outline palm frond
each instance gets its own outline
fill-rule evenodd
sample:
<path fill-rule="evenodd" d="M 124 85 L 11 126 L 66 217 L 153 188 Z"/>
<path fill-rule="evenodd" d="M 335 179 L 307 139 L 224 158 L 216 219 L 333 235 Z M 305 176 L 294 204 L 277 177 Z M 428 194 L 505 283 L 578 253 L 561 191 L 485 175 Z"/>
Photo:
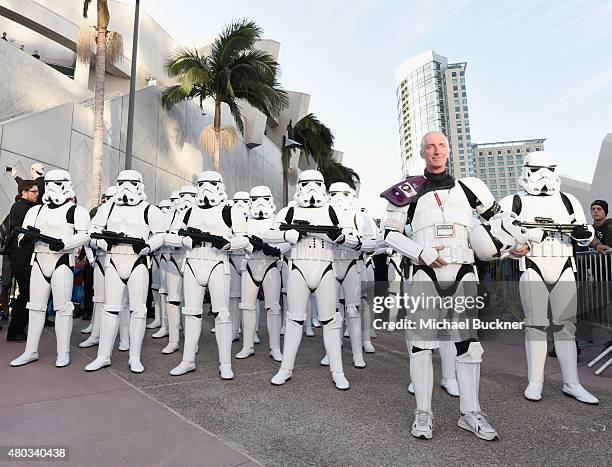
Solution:
<path fill-rule="evenodd" d="M 227 97 L 223 99 L 223 102 L 227 104 L 236 125 L 236 127 L 240 133 L 240 134 L 244 134 L 244 123 L 242 119 L 241 109 L 239 105 L 234 98 Z"/>
<path fill-rule="evenodd" d="M 188 72 L 191 68 L 205 68 L 206 66 L 205 58 L 201 56 L 197 50 L 193 50 L 186 48 L 178 48 L 169 56 L 165 63 L 166 69 L 170 77 L 175 77 Z"/>
<path fill-rule="evenodd" d="M 97 32 L 95 26 L 84 21 L 79 28 L 77 40 L 77 51 L 76 51 L 78 60 L 82 63 L 89 63 L 94 53 L 96 45 L 96 36 Z"/>
<path fill-rule="evenodd" d="M 185 93 L 181 85 L 175 85 L 168 87 L 162 91 L 162 95 L 161 97 L 163 105 L 169 108 L 178 103 L 190 97 L 189 94 Z"/>
<path fill-rule="evenodd" d="M 229 24 L 213 43 L 210 56 L 213 68 L 220 69 L 239 53 L 245 50 L 252 49 L 256 41 L 260 38 L 263 31 L 253 20 L 244 18 L 236 20 Z"/>
<path fill-rule="evenodd" d="M 107 65 L 113 65 L 123 60 L 123 41 L 122 36 L 120 33 L 113 31 L 108 31 L 106 35 L 106 61 Z"/>
<path fill-rule="evenodd" d="M 212 124 L 202 129 L 199 139 L 200 139 L 200 144 L 203 151 L 209 154 L 213 154 L 215 148 L 217 133 Z"/>
<path fill-rule="evenodd" d="M 341 164 L 333 159 L 329 159 L 324 161 L 319 167 L 319 170 L 323 176 L 327 187 L 336 182 L 344 182 L 353 188 L 356 188 L 356 183 L 360 183 L 360 176 L 352 169 Z"/>

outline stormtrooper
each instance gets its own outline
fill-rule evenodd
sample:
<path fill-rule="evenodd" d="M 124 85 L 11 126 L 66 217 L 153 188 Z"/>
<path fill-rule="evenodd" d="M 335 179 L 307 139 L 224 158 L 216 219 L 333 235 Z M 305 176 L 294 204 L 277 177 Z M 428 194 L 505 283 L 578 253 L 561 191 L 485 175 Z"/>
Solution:
<path fill-rule="evenodd" d="M 292 244 L 290 269 L 287 287 L 288 307 L 282 362 L 280 369 L 271 381 L 273 385 L 281 385 L 291 378 L 295 360 L 302 337 L 303 324 L 306 317 L 309 294 L 314 293 L 317 304 L 319 319 L 323 326 L 323 341 L 330 364 L 330 368 L 336 388 L 343 390 L 349 389 L 349 383 L 345 377 L 342 364 L 340 331 L 342 327 L 342 316 L 337 310 L 337 288 L 333 268 L 335 246 L 343 244 L 350 248 L 359 248 L 360 240 L 358 236 L 350 226 L 342 224 L 342 220 L 330 204 L 322 174 L 314 170 L 306 170 L 299 175 L 295 197 L 297 206 L 285 208 L 278 213 L 272 227 L 264 236 L 265 241 L 273 244 L 287 242 Z"/>
<path fill-rule="evenodd" d="M 577 303 L 573 243 L 583 246 L 588 246 L 594 235 L 592 227 L 587 225 L 582 207 L 574 196 L 560 191 L 560 180 L 556 172 L 557 163 L 551 152 L 539 151 L 527 154 L 518 182 L 523 189 L 513 196 L 508 196 L 500 202 L 502 209 L 514 212 L 522 222 L 535 224 L 547 233 L 541 243 L 529 245 L 514 257 L 519 257 L 519 268 L 521 272 L 519 287 L 525 318 L 525 341 L 528 369 L 528 385 L 524 393 L 525 398 L 534 401 L 541 400 L 544 377 L 544 369 L 547 352 L 546 330 L 552 329 L 556 354 L 561 368 L 563 380 L 563 393 L 587 404 L 598 404 L 598 399 L 587 391 L 579 382 L 577 368 L 577 351 L 575 341 Z M 550 304 L 552 324 L 546 315 Z"/>
<path fill-rule="evenodd" d="M 411 294 L 424 296 L 427 303 L 429 297 L 457 297 L 476 296 L 477 277 L 474 264 L 474 241 L 480 241 L 510 249 L 525 239 L 523 230 L 514 225 L 511 215 L 502 213 L 489 190 L 481 180 L 474 178 L 455 179 L 445 171 L 449 152 L 448 140 L 441 132 L 429 132 L 422 138 L 421 153 L 426 165 L 424 176 L 411 177 L 386 190 L 382 195 L 388 202 L 384 224 L 386 244 L 411 260 Z M 456 350 L 456 374 L 460 397 L 460 416 L 458 425 L 485 440 L 495 440 L 498 436 L 496 430 L 490 425 L 480 407 L 478 393 L 483 349 L 473 329 L 450 336 Z M 417 329 L 405 332 L 410 362 L 410 374 L 415 390 L 416 408 L 411 433 L 418 438 L 431 439 L 433 432 L 433 415 L 431 409 L 433 381 L 432 350 L 440 346 L 438 330 L 415 325 Z M 434 302 L 429 308 L 422 306 L 412 311 L 417 324 L 420 318 L 447 320 L 469 319 L 474 310 L 464 312 L 461 318 L 451 309 L 445 309 Z M 490 237 L 481 236 L 472 242 L 471 233 L 475 223 L 474 210 L 485 220 L 497 215 L 503 228 L 489 228 Z M 508 232 L 509 241 L 504 243 L 495 236 L 500 232 Z M 404 234 L 407 223 L 411 226 L 411 239 Z"/>
<path fill-rule="evenodd" d="M 235 357 L 242 360 L 254 354 L 254 340 L 256 329 L 256 307 L 258 291 L 263 288 L 270 350 L 270 356 L 277 362 L 282 361 L 282 356 L 280 343 L 281 313 L 280 297 L 281 291 L 281 273 L 279 267 L 280 255 L 284 252 L 280 249 L 272 247 L 262 240 L 262 235 L 271 228 L 274 221 L 275 207 L 271 191 L 268 186 L 254 186 L 250 192 L 250 200 L 249 217 L 247 221 L 247 232 L 251 245 L 252 252 L 248 252 L 246 264 L 241 273 L 241 299 L 243 348 Z"/>
<path fill-rule="evenodd" d="M 92 298 L 93 306 L 93 310 L 91 322 L 90 336 L 84 341 L 79 344 L 79 348 L 86 348 L 98 345 L 100 333 L 100 323 L 101 315 L 105 301 L 104 296 L 104 268 L 106 252 L 98 249 L 93 251 L 88 247 L 88 251 L 92 251 L 93 255 L 90 262 L 93 269 L 93 294 Z M 103 204 L 110 201 L 116 192 L 116 186 L 113 185 L 108 187 L 103 194 Z"/>
<path fill-rule="evenodd" d="M 182 246 L 170 245 L 168 244 L 164 247 L 167 252 L 167 260 L 165 264 L 164 274 L 166 290 L 166 310 L 168 322 L 168 343 L 162 350 L 162 354 L 170 354 L 179 350 L 179 336 L 181 320 L 180 307 L 183 295 L 183 266 L 185 259 L 185 248 Z M 165 221 L 165 229 L 169 234 L 173 223 L 179 219 L 186 210 L 197 205 L 197 190 L 194 186 L 186 185 L 181 188 L 177 193 L 177 197 L 172 208 L 167 211 L 164 217 Z"/>
<path fill-rule="evenodd" d="M 343 182 L 337 182 L 330 185 L 329 192 L 332 206 L 339 217 L 343 219 L 343 225 L 349 225 L 358 233 L 362 240 L 358 248 L 351 248 L 343 244 L 335 246 L 333 268 L 338 283 L 339 291 L 343 295 L 344 309 L 344 318 L 347 324 L 348 333 L 350 337 L 353 363 L 356 368 L 365 368 L 366 363 L 363 357 L 363 350 L 360 307 L 362 295 L 361 289 L 363 270 L 362 251 L 373 251 L 376 246 L 377 229 L 370 231 L 371 225 L 362 212 L 358 205 L 355 191 L 347 184 Z M 324 366 L 329 364 L 327 356 L 321 362 Z"/>
<path fill-rule="evenodd" d="M 57 344 L 56 367 L 66 367 L 70 361 L 70 339 L 72 330 L 74 305 L 71 301 L 73 284 L 74 250 L 88 241 L 89 215 L 86 209 L 73 203 L 74 194 L 70 174 L 64 170 L 50 170 L 45 177 L 45 193 L 42 199 L 43 204 L 34 206 L 28 210 L 20 230 L 28 233 L 19 235 L 18 242 L 35 241 L 34 250 L 31 262 L 32 266 L 30 280 L 30 301 L 26 304 L 29 311 L 29 320 L 25 352 L 11 362 L 11 366 L 17 367 L 38 360 L 38 346 L 44 326 L 48 301 L 51 293 L 56 316 L 55 329 Z"/>
<path fill-rule="evenodd" d="M 155 309 L 155 318 L 153 323 L 147 325 L 148 329 L 156 327 L 159 316 L 159 330 L 151 336 L 156 339 L 163 338 L 169 335 L 168 326 L 167 303 L 167 295 L 166 276 L 167 262 L 169 253 L 168 248 L 164 245 L 153 254 L 154 266 L 153 273 L 152 288 L 156 287 L 158 308 Z M 158 205 L 164 220 L 164 226 L 167 232 L 168 225 L 167 223 L 168 215 L 172 207 L 172 201 L 168 200 L 161 200 Z"/>
<path fill-rule="evenodd" d="M 240 334 L 240 327 L 242 319 L 242 309 L 240 308 L 241 290 L 241 273 L 244 267 L 245 259 L 245 254 L 244 250 L 234 250 L 229 252 L 230 282 L 230 296 L 229 307 L 232 320 L 233 340 L 235 341 L 239 340 Z M 242 210 L 246 219 L 248 215 L 250 207 L 250 196 L 249 192 L 243 191 L 239 191 L 233 194 L 232 200 L 227 202 L 238 210 Z M 255 333 L 256 338 L 255 341 L 259 345 L 259 339 Z M 256 317 L 259 318 L 259 312 Z"/>
<path fill-rule="evenodd" d="M 130 315 L 129 330 L 130 343 L 129 352 L 129 364 L 131 372 L 138 373 L 145 371 L 141 361 L 142 342 L 145 334 L 147 313 L 146 302 L 149 286 L 149 254 L 160 248 L 163 244 L 165 235 L 162 212 L 155 206 L 147 203 L 141 174 L 133 170 L 125 170 L 119 173 L 116 185 L 117 190 L 112 201 L 104 204 L 100 207 L 92 223 L 91 230 L 92 246 L 106 252 L 105 276 L 105 304 L 100 323 L 100 339 L 97 358 L 85 367 L 85 371 L 95 371 L 110 365 L 112 349 L 116 336 L 119 323 L 119 315 L 127 288 Z"/>
<path fill-rule="evenodd" d="M 198 176 L 197 182 L 198 188 L 197 205 L 181 212 L 173 222 L 166 240 L 169 245 L 186 248 L 185 255 L 183 286 L 184 305 L 182 311 L 185 319 L 184 326 L 184 345 L 182 362 L 169 372 L 172 376 L 178 376 L 195 370 L 195 356 L 201 331 L 204 295 L 207 288 L 210 294 L 212 311 L 215 316 L 215 335 L 218 347 L 220 375 L 222 379 L 233 379 L 231 363 L 232 324 L 229 310 L 230 276 L 228 252 L 246 248 L 249 242 L 246 236 L 247 225 L 243 211 L 226 205 L 227 196 L 221 175 L 214 171 L 205 171 Z"/>

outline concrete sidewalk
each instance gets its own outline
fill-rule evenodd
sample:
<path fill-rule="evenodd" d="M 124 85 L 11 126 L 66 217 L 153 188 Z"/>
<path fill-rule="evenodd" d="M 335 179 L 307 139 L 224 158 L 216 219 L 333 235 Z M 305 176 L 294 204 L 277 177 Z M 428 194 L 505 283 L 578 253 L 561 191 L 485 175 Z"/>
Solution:
<path fill-rule="evenodd" d="M 344 348 L 345 371 L 352 388 L 348 391 L 335 390 L 328 370 L 318 365 L 323 352 L 320 329 L 314 338 L 304 337 L 293 378 L 283 387 L 273 387 L 269 381 L 279 366 L 267 356 L 266 332 L 259 333 L 263 344 L 256 346 L 256 355 L 246 360 L 232 360 L 236 379 L 223 382 L 218 376 L 215 338 L 210 332 L 212 321 L 208 316 L 203 326 L 196 372 L 173 378 L 167 372 L 181 360 L 180 352 L 166 357 L 160 353 L 166 341 L 152 339 L 148 330 L 143 349 L 144 374 L 136 375 L 129 372 L 127 353 L 114 352 L 112 369 L 90 374 L 82 370 L 97 349 L 72 350 L 73 361 L 68 368 L 55 369 L 53 330 L 44 332 L 40 361 L 22 368 L 10 369 L 8 362 L 23 350 L 23 344 L 7 343 L 0 334 L 0 354 L 1 382 L 0 424 L 3 440 L 0 444 L 56 444 L 70 447 L 71 465 L 242 465 L 252 462 L 247 455 L 266 465 L 398 465 L 501 464 L 612 465 L 612 377 L 593 377 L 584 365 L 589 356 L 582 354 L 580 371 L 583 381 L 601 400 L 600 406 L 588 406 L 562 396 L 556 359 L 549 359 L 543 400 L 538 403 L 527 402 L 522 395 L 526 383 L 524 351 L 520 338 L 503 342 L 486 341 L 481 390 L 481 405 L 500 434 L 500 442 L 488 443 L 457 427 L 458 401 L 439 389 L 440 370 L 437 359 L 434 363 L 435 382 L 433 406 L 435 421 L 434 439 L 427 441 L 415 440 L 409 433 L 415 399 L 406 392 L 408 366 L 403 333 L 380 333 L 374 343 L 378 353 L 366 356 L 369 367 L 360 371 L 352 367 L 347 339 Z M 78 332 L 84 323 L 77 319 L 73 336 L 73 345 L 85 338 Z M 241 347 L 235 342 L 234 353 Z"/>
<path fill-rule="evenodd" d="M 9 367 L 9 362 L 23 351 L 24 344 L 7 342 L 4 333 L 0 337 L 0 446 L 60 446 L 69 448 L 69 460 L 60 465 L 85 466 L 128 465 L 133 466 L 174 466 L 203 465 L 234 466 L 257 465 L 252 459 L 205 430 L 165 407 L 110 371 L 101 371 L 91 374 L 83 372 L 83 368 L 91 359 L 76 348 L 72 349 L 70 366 L 61 369 L 55 368 L 55 340 L 52 328 L 47 328 L 43 334 L 39 353 L 40 361 L 18 368 Z M 78 319 L 75 334 L 83 323 Z M 38 462 L 32 465 L 48 465 Z"/>

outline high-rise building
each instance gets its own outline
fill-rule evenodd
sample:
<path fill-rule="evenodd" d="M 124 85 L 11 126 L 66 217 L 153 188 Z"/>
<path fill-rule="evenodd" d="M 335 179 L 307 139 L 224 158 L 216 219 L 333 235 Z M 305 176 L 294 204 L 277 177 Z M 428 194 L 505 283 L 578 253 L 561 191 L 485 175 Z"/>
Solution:
<path fill-rule="evenodd" d="M 448 137 L 450 145 L 449 172 L 457 177 L 475 175 L 474 162 L 472 152 L 465 80 L 466 62 L 449 64 L 447 58 L 432 51 L 427 51 L 409 59 L 398 67 L 396 73 L 396 91 L 400 137 L 402 172 L 404 176 L 421 174 L 425 165 L 420 155 L 420 143 L 423 136 L 430 131 L 440 131 Z"/>
<path fill-rule="evenodd" d="M 545 138 L 539 139 L 472 144 L 477 171 L 476 176 L 486 183 L 497 200 L 515 193 L 519 190 L 517 183 L 523 164 L 523 158 L 532 151 L 543 151 Z"/>

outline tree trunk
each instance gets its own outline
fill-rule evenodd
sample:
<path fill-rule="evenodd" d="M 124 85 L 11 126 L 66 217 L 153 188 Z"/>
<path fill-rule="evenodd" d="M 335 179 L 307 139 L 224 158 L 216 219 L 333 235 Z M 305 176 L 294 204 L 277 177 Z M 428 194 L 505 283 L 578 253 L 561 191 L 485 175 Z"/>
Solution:
<path fill-rule="evenodd" d="M 219 172 L 220 170 L 220 162 L 221 140 L 221 102 L 215 102 L 214 128 L 215 134 L 215 142 L 213 156 L 213 170 Z"/>
<path fill-rule="evenodd" d="M 103 148 L 104 128 L 104 105 L 105 83 L 106 47 L 106 29 L 98 27 L 96 39 L 95 83 L 94 94 L 95 105 L 94 112 L 93 149 L 92 161 L 91 184 L 89 194 L 88 207 L 91 208 L 99 204 L 101 193 L 102 171 Z"/>

